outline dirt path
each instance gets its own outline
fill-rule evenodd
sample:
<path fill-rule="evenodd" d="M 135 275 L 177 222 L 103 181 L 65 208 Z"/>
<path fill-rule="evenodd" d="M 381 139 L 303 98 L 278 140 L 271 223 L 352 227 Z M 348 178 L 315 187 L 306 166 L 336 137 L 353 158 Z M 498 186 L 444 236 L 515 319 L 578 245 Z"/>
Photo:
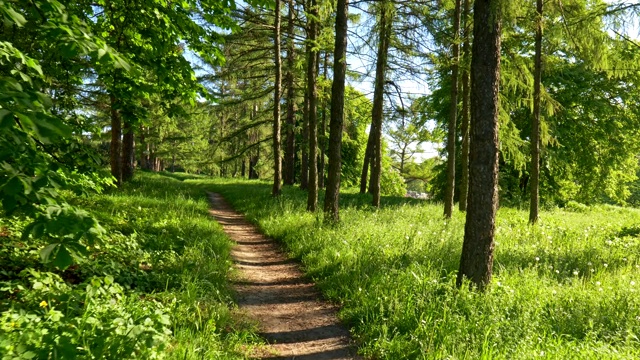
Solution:
<path fill-rule="evenodd" d="M 236 242 L 231 254 L 240 273 L 240 280 L 233 284 L 238 294 L 238 305 L 249 317 L 258 321 L 261 333 L 270 345 L 268 351 L 255 357 L 265 359 L 329 360 L 358 359 L 349 343 L 349 333 L 339 322 L 336 316 L 336 308 L 320 300 L 320 296 L 313 284 L 305 281 L 296 263 L 287 259 L 276 243 L 259 233 L 255 227 L 246 221 L 242 215 L 234 211 L 219 194 L 209 193 L 209 198 L 212 205 L 211 214 L 223 227 L 225 232 Z"/>

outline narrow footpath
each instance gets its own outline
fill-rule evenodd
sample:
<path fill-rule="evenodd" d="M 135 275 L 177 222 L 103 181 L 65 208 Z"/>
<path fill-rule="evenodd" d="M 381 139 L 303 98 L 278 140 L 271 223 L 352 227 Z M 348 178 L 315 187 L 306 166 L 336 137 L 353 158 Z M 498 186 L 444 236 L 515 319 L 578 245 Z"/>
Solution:
<path fill-rule="evenodd" d="M 256 358 L 267 359 L 325 360 L 359 359 L 350 343 L 349 333 L 340 323 L 336 315 L 337 309 L 330 304 L 321 300 L 320 295 L 312 283 L 305 280 L 296 263 L 285 256 L 275 242 L 263 235 L 240 214 L 233 210 L 230 206 L 219 194 L 209 193 L 211 205 L 210 213 L 223 227 L 225 231 L 236 244 L 232 250 L 232 256 L 241 277 L 233 284 L 238 296 L 238 303 L 242 312 L 259 323 L 260 332 L 269 344 L 269 348 L 264 353 L 256 354 Z"/>

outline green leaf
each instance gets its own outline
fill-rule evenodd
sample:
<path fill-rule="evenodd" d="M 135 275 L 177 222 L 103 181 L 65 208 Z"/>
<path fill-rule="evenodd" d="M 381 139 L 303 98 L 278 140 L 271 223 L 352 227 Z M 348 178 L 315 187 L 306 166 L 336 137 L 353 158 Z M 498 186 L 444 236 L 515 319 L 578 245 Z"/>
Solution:
<path fill-rule="evenodd" d="M 17 25 L 19 27 L 21 27 L 25 25 L 27 21 L 26 20 L 23 15 L 14 10 L 13 8 L 4 4 L 4 2 L 3 1 L 3 6 L 1 11 L 4 13 L 5 17 L 6 18 Z"/>
<path fill-rule="evenodd" d="M 24 192 L 23 184 L 17 176 L 14 176 L 7 182 L 3 188 L 4 193 L 8 195 L 13 196 L 20 194 L 23 194 Z"/>
<path fill-rule="evenodd" d="M 60 269 L 65 269 L 74 263 L 73 258 L 68 250 L 61 244 L 52 263 L 55 266 Z"/>
<path fill-rule="evenodd" d="M 0 129 L 5 128 L 11 127 L 14 123 L 13 117 L 11 116 L 7 116 L 11 114 L 11 111 L 10 111 L 6 109 L 0 109 Z"/>
<path fill-rule="evenodd" d="M 51 261 L 52 254 L 56 248 L 61 244 L 57 243 L 53 243 L 55 244 L 50 244 L 48 245 L 40 251 L 40 256 L 42 260 L 42 261 L 46 263 Z"/>

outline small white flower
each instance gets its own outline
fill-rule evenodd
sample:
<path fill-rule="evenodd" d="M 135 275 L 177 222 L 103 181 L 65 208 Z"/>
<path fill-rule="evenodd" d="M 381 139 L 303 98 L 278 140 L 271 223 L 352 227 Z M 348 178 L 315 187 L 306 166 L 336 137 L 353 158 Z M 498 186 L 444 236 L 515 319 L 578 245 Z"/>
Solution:
<path fill-rule="evenodd" d="M 574 270 L 573 273 L 574 276 L 578 276 L 579 272 L 578 270 Z"/>
<path fill-rule="evenodd" d="M 600 280 L 599 282 L 598 280 L 596 283 L 597 286 L 600 286 L 601 284 Z"/>
<path fill-rule="evenodd" d="M 535 257 L 535 260 L 538 261 L 541 259 L 539 257 Z"/>
<path fill-rule="evenodd" d="M 592 266 L 592 263 L 590 262 L 587 263 L 588 266 Z"/>
<path fill-rule="evenodd" d="M 555 270 L 556 273 L 559 274 L 559 270 Z"/>
<path fill-rule="evenodd" d="M 609 266 L 607 265 L 609 264 L 605 263 L 602 265 L 606 268 Z"/>
<path fill-rule="evenodd" d="M 636 282 L 635 284 L 635 281 L 631 281 L 630 284 L 631 286 L 635 286 Z"/>

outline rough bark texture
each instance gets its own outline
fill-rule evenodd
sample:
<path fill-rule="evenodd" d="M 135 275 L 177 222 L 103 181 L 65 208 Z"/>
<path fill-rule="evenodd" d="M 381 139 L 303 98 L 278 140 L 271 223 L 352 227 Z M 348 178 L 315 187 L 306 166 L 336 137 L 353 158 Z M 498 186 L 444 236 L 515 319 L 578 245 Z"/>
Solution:
<path fill-rule="evenodd" d="M 274 119 L 273 130 L 273 145 L 274 167 L 274 180 L 272 194 L 274 196 L 280 195 L 282 183 L 281 178 L 282 165 L 281 164 L 281 130 L 280 109 L 281 87 L 281 75 L 280 32 L 280 0 L 276 0 L 275 5 L 274 36 L 275 58 L 275 74 L 274 97 L 274 104 L 273 115 Z"/>
<path fill-rule="evenodd" d="M 294 36 L 294 13 L 295 9 L 293 0 L 288 0 L 288 25 L 287 30 L 288 34 L 287 51 L 287 72 L 286 76 L 287 98 L 286 135 L 286 142 L 283 175 L 285 185 L 293 185 L 295 181 L 295 99 L 294 78 L 293 71 L 295 59 Z"/>
<path fill-rule="evenodd" d="M 542 27 L 543 5 L 542 0 L 536 0 L 536 6 L 537 10 L 535 48 L 534 89 L 534 111 L 531 128 L 531 175 L 530 179 L 531 185 L 529 224 L 536 224 L 539 214 L 539 188 L 540 166 L 540 140 L 541 92 L 542 54 L 541 56 L 543 31 Z"/>
<path fill-rule="evenodd" d="M 133 178 L 134 170 L 135 156 L 134 133 L 133 127 L 131 121 L 125 120 L 124 123 L 123 135 L 122 156 L 122 178 L 124 182 L 131 180 Z"/>
<path fill-rule="evenodd" d="M 122 159 L 121 154 L 122 142 L 121 138 L 122 134 L 122 123 L 120 114 L 117 108 L 117 101 L 114 95 L 110 95 L 111 127 L 110 159 L 111 174 L 115 179 L 118 186 L 122 184 Z"/>
<path fill-rule="evenodd" d="M 464 239 L 459 272 L 457 278 L 458 287 L 462 284 L 463 279 L 467 278 L 481 290 L 491 282 L 493 259 L 495 223 L 498 201 L 498 103 L 500 64 L 501 29 L 500 16 L 496 0 L 476 0 L 474 8 L 474 39 L 472 49 L 471 78 L 471 119 L 470 178 Z"/>
<path fill-rule="evenodd" d="M 459 60 L 460 46 L 459 42 L 460 24 L 461 0 L 456 0 L 455 5 L 453 27 L 454 33 L 452 50 L 453 54 L 451 70 L 451 87 L 450 102 L 451 100 L 448 128 L 447 151 L 447 183 L 445 195 L 444 214 L 445 218 L 451 218 L 454 206 L 455 178 L 456 137 L 457 127 L 456 125 L 457 119 Z"/>
<path fill-rule="evenodd" d="M 317 161 L 317 89 L 316 85 L 317 71 L 317 51 L 312 50 L 308 53 L 307 64 L 307 93 L 309 100 L 309 115 L 308 119 L 309 137 L 309 158 L 308 162 L 309 170 L 308 188 L 307 211 L 316 211 L 317 207 L 318 184 Z M 308 0 L 310 17 L 309 26 L 309 42 L 314 44 L 316 40 L 318 26 L 317 21 L 317 11 L 316 0 Z"/>
<path fill-rule="evenodd" d="M 470 63 L 470 42 L 469 13 L 469 0 L 464 0 L 463 4 L 464 34 L 464 38 L 462 50 L 464 67 L 461 75 L 462 89 L 462 106 L 461 129 L 462 137 L 461 160 L 461 174 L 459 194 L 459 207 L 460 211 L 466 211 L 467 207 L 467 201 L 469 174 L 468 159 L 469 161 L 469 118 L 470 114 L 469 110 L 470 102 L 470 83 L 468 67 Z"/>
<path fill-rule="evenodd" d="M 384 88 L 386 77 L 388 51 L 391 32 L 391 14 L 387 1 L 382 1 L 380 5 L 380 22 L 378 51 L 376 65 L 376 72 L 372 116 L 372 124 L 370 133 L 373 133 L 373 139 L 372 146 L 370 190 L 373 196 L 372 205 L 376 207 L 380 207 L 380 202 L 381 190 L 380 186 L 382 150 L 381 146 L 384 94 Z"/>
<path fill-rule="evenodd" d="M 345 88 L 346 62 L 347 35 L 348 23 L 348 0 L 337 0 L 336 13 L 334 59 L 334 77 L 332 86 L 331 103 L 330 129 L 329 146 L 329 165 L 326 191 L 324 205 L 324 211 L 326 214 L 326 218 L 335 221 L 339 221 L 339 195 L 341 175 L 341 153 L 342 131 L 344 120 L 344 98 Z"/>

